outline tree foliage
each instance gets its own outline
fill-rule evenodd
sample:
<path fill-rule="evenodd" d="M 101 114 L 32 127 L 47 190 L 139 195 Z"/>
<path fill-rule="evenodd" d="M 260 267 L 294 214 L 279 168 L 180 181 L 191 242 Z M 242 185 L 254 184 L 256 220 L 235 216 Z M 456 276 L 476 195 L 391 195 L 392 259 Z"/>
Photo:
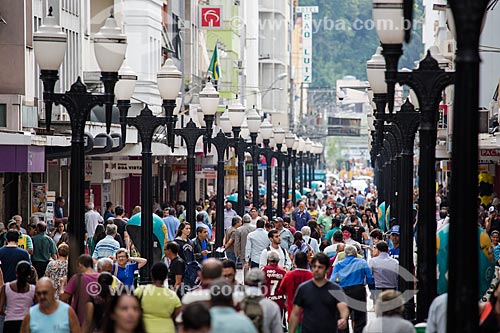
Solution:
<path fill-rule="evenodd" d="M 336 80 L 348 75 L 352 75 L 362 80 L 366 80 L 366 61 L 370 59 L 379 43 L 372 19 L 372 0 L 300 0 L 300 6 L 319 6 L 319 13 L 313 14 L 313 82 L 311 86 L 314 88 L 335 87 Z M 424 52 L 421 39 L 421 23 L 423 15 L 421 0 L 417 0 L 414 13 L 414 22 L 418 22 L 413 30 L 411 43 L 405 46 L 404 54 L 399 63 L 400 68 L 406 67 L 410 69 L 414 67 L 414 61 L 419 60 Z"/>

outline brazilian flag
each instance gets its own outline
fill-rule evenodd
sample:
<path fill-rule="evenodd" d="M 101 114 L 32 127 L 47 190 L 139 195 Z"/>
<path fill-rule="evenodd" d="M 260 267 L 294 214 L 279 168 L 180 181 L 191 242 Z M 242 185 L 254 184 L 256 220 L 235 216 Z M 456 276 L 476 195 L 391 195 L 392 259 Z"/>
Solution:
<path fill-rule="evenodd" d="M 214 49 L 214 50 L 210 64 L 208 70 L 211 73 L 214 80 L 217 81 L 219 80 L 221 73 L 220 74 L 219 60 L 218 49 L 218 45 L 216 42 Z"/>

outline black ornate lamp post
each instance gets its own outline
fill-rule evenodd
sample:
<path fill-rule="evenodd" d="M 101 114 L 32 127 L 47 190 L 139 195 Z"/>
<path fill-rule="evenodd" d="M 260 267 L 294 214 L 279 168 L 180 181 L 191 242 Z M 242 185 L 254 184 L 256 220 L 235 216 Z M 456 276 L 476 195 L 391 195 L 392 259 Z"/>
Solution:
<path fill-rule="evenodd" d="M 297 174 L 296 176 L 297 168 L 297 157 L 300 140 L 299 139 L 296 135 L 294 135 L 295 137 L 291 151 L 290 157 L 291 159 L 292 184 L 291 190 L 292 194 L 292 201 L 294 208 L 297 204 L 296 191 L 297 186 L 296 185 Z"/>
<path fill-rule="evenodd" d="M 55 82 L 59 79 L 58 70 L 64 58 L 66 47 L 67 38 L 53 16 L 51 7 L 43 25 L 34 33 L 33 42 L 35 57 L 41 69 L 40 78 L 45 86 L 43 95 L 46 113 L 46 128 L 50 131 L 52 107 L 53 104 L 64 106 L 70 116 L 72 133 L 71 144 L 71 157 L 70 210 L 69 223 L 71 258 L 72 258 L 70 270 L 76 272 L 76 259 L 84 250 L 84 236 L 85 232 L 84 217 L 84 197 L 83 193 L 84 185 L 84 133 L 85 123 L 93 107 L 99 105 L 106 105 L 106 125 L 108 133 L 111 125 L 111 109 L 114 102 L 114 91 L 115 85 L 118 80 L 118 72 L 124 60 L 127 44 L 126 36 L 122 33 L 113 16 L 109 17 L 102 28 L 94 37 L 94 46 L 96 59 L 101 70 L 101 79 L 105 89 L 104 94 L 93 94 L 88 92 L 86 87 L 79 78 L 66 93 L 54 93 Z"/>
<path fill-rule="evenodd" d="M 305 171 L 306 183 L 308 188 L 311 189 L 312 187 L 312 167 L 314 158 L 313 153 L 313 142 L 309 139 L 311 138 L 307 138 L 305 146 L 307 159 L 306 161 L 307 168 Z"/>
<path fill-rule="evenodd" d="M 218 247 L 222 246 L 224 234 L 223 232 L 219 232 L 219 230 L 224 230 L 224 164 L 225 166 L 224 156 L 226 151 L 230 146 L 234 146 L 238 156 L 238 202 L 240 202 L 240 182 L 243 183 L 243 189 L 244 187 L 244 174 L 240 175 L 240 157 L 241 153 L 239 152 L 240 144 L 244 140 L 239 137 L 241 126 L 245 112 L 243 106 L 238 103 L 234 103 L 219 119 L 219 126 L 222 130 L 212 140 L 212 142 L 216 148 L 218 157 L 217 166 L 217 190 L 216 213 L 216 246 Z M 244 149 L 243 152 L 243 164 L 241 168 L 244 169 Z M 229 138 L 232 132 L 234 138 Z"/>
<path fill-rule="evenodd" d="M 187 194 L 187 211 L 186 216 L 187 220 L 191 225 L 191 237 L 196 236 L 195 227 L 196 223 L 195 218 L 196 213 L 195 208 L 196 204 L 195 191 L 195 155 L 196 143 L 202 135 L 204 140 L 204 145 L 209 151 L 211 150 L 212 128 L 213 123 L 219 102 L 219 94 L 215 89 L 209 80 L 204 88 L 199 95 L 201 108 L 204 115 L 204 120 L 206 124 L 206 128 L 198 128 L 192 118 L 184 128 L 173 129 L 175 134 L 181 136 L 186 144 L 187 154 L 187 181 L 188 185 Z M 169 124 L 167 117 L 167 127 Z"/>
<path fill-rule="evenodd" d="M 478 118 L 477 113 L 479 102 L 479 43 L 482 23 L 488 0 L 467 1 L 449 0 L 456 27 L 457 43 L 455 96 L 453 118 L 452 153 L 453 168 L 451 179 L 453 188 L 450 195 L 451 210 L 450 214 L 453 221 L 450 225 L 449 234 L 449 253 L 453 253 L 449 260 L 447 332 L 458 332 L 469 333 L 478 332 L 477 290 L 478 282 L 478 255 L 472 251 L 468 251 L 461 243 L 465 236 L 477 234 L 477 213 L 475 205 L 477 201 L 477 168 L 478 146 Z M 478 248 L 478 237 L 470 237 L 470 248 Z"/>
<path fill-rule="evenodd" d="M 299 155 L 299 166 L 298 164 L 299 170 L 299 188 L 300 194 L 302 197 L 304 186 L 304 181 L 305 177 L 304 168 L 304 159 L 305 145 L 305 141 L 303 138 L 299 138 L 299 142 L 297 151 Z"/>
<path fill-rule="evenodd" d="M 292 160 L 293 146 L 295 142 L 295 135 L 289 131 L 285 136 L 285 144 L 287 149 L 287 153 L 284 160 L 284 165 L 285 171 L 284 178 L 284 183 L 285 203 L 288 198 L 289 193 L 291 188 L 292 198 L 295 196 L 294 189 L 294 184 L 295 182 L 292 175 L 292 186 L 290 187 L 289 171 Z"/>
<path fill-rule="evenodd" d="M 283 145 L 285 141 L 285 135 L 286 137 L 285 131 L 280 127 L 274 128 L 274 137 L 276 145 L 275 157 L 277 162 L 276 173 L 277 171 L 277 203 L 276 208 L 278 217 L 282 217 L 283 213 L 283 165 L 285 161 L 285 156 L 282 151 Z"/>
<path fill-rule="evenodd" d="M 259 192 L 258 169 L 260 152 L 260 148 L 257 144 L 257 137 L 260 130 L 261 122 L 261 117 L 257 111 L 254 106 L 248 113 L 247 117 L 247 121 L 248 129 L 250 133 L 251 143 L 251 147 L 250 151 L 252 158 L 252 181 L 253 203 L 253 207 L 259 208 L 259 198 L 260 194 Z"/>
<path fill-rule="evenodd" d="M 264 147 L 260 149 L 259 153 L 265 157 L 266 161 L 266 197 L 266 214 L 270 219 L 272 216 L 272 187 L 271 170 L 272 172 L 271 164 L 273 156 L 273 151 L 270 145 L 270 140 L 273 134 L 273 128 L 271 124 L 267 118 L 262 122 L 260 130 L 261 135 L 263 140 Z"/>
<path fill-rule="evenodd" d="M 421 114 L 420 131 L 420 161 L 419 174 L 420 184 L 418 236 L 417 240 L 419 252 L 418 260 L 419 294 L 417 300 L 417 320 L 422 322 L 426 318 L 430 304 L 437 294 L 436 279 L 436 257 L 433 249 L 436 242 L 435 215 L 435 182 L 436 178 L 435 165 L 435 148 L 437 137 L 437 124 L 439 108 L 439 104 L 442 99 L 442 91 L 453 82 L 453 74 L 440 68 L 438 63 L 428 52 L 426 58 L 420 61 L 419 68 L 409 72 L 398 72 L 398 62 L 401 55 L 404 32 L 401 28 L 404 23 L 403 16 L 403 0 L 389 3 L 385 0 L 375 0 L 373 14 L 375 21 L 384 20 L 393 24 L 382 26 L 377 25 L 377 31 L 383 48 L 382 53 L 385 59 L 387 66 L 385 77 L 387 85 L 389 113 L 392 114 L 394 103 L 394 88 L 396 83 L 406 84 L 414 90 L 419 100 Z"/>

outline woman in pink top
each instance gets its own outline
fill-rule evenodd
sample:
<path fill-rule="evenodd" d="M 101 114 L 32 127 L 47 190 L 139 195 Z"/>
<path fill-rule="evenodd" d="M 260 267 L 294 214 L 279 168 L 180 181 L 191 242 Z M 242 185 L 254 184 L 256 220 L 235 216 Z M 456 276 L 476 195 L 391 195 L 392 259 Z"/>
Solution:
<path fill-rule="evenodd" d="M 35 286 L 28 284 L 27 280 L 28 280 L 32 273 L 31 266 L 27 261 L 20 261 L 16 267 L 16 275 L 17 279 L 4 285 L 0 292 L 0 315 L 5 315 L 4 332 L 19 332 L 20 330 L 22 321 L 28 312 L 35 299 Z"/>

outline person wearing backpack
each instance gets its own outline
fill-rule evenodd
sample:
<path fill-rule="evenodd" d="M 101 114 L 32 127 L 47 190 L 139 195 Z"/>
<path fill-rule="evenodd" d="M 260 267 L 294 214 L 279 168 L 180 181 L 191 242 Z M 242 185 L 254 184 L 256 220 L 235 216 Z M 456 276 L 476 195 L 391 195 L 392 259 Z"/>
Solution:
<path fill-rule="evenodd" d="M 314 251 L 311 246 L 304 241 L 302 233 L 300 231 L 296 231 L 294 235 L 294 242 L 289 251 L 290 259 L 293 261 L 296 254 L 300 252 L 305 253 L 308 255 L 308 260 L 310 263 L 312 256 L 314 256 Z"/>
<path fill-rule="evenodd" d="M 313 249 L 314 253 L 315 254 L 320 252 L 319 249 L 319 245 L 317 239 L 313 238 L 311 234 L 311 227 L 307 226 L 305 226 L 300 230 L 303 235 L 303 238 L 307 245 L 308 244 Z"/>
<path fill-rule="evenodd" d="M 277 265 L 287 270 L 291 269 L 291 261 L 289 257 L 288 253 L 281 245 L 281 240 L 280 235 L 278 231 L 274 229 L 268 232 L 268 237 L 271 243 L 267 248 L 263 250 L 260 257 L 259 268 L 263 269 L 262 268 L 267 265 L 268 261 L 268 254 L 271 252 L 275 252 L 279 257 L 279 261 Z"/>
<path fill-rule="evenodd" d="M 282 333 L 283 329 L 281 321 L 281 314 L 280 307 L 273 301 L 263 296 L 262 291 L 262 286 L 265 286 L 266 281 L 265 274 L 263 271 L 257 268 L 254 268 L 249 270 L 245 279 L 246 288 L 245 289 L 245 299 L 239 304 L 244 313 L 252 322 L 259 333 Z"/>

